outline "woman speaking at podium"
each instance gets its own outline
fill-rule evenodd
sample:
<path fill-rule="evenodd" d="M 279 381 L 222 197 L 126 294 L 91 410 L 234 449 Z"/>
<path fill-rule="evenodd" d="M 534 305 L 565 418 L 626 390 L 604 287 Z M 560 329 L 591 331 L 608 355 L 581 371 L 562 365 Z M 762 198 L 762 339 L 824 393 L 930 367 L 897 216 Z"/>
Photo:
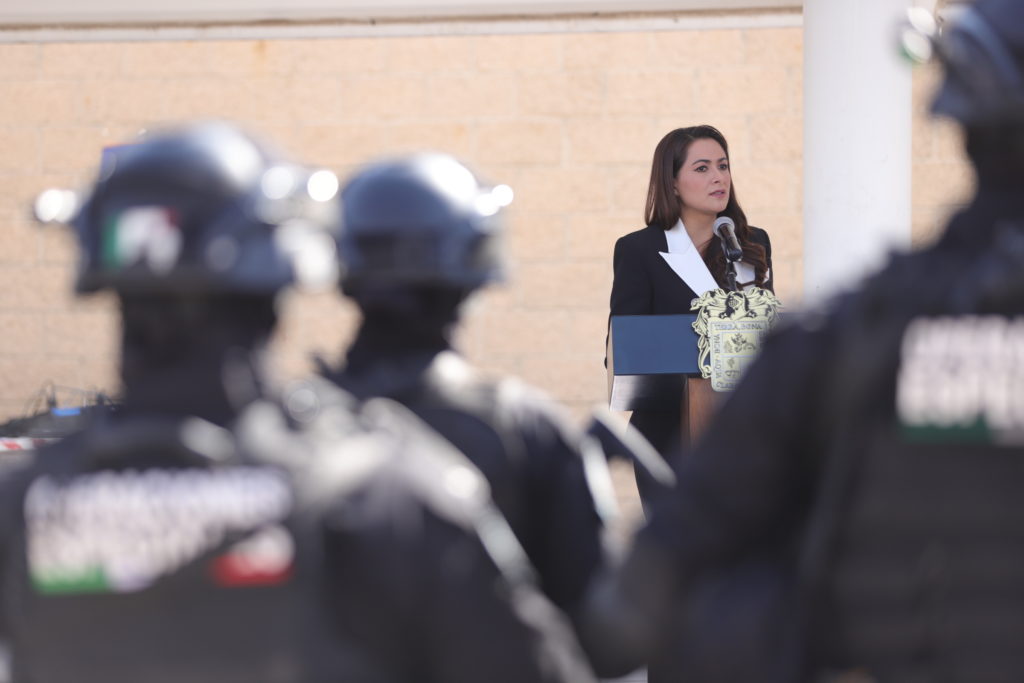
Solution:
<path fill-rule="evenodd" d="M 727 262 L 722 245 L 713 228 L 717 218 L 724 216 L 732 219 L 743 257 L 736 264 L 737 288 L 755 285 L 773 291 L 770 242 L 766 231 L 749 225 L 737 199 L 731 175 L 727 141 L 719 130 L 707 125 L 676 129 L 664 136 L 655 148 L 645 209 L 646 227 L 623 236 L 615 243 L 613 263 L 614 276 L 610 300 L 610 316 L 689 314 L 692 300 L 712 289 L 727 287 Z M 630 421 L 668 461 L 683 449 L 682 395 L 656 410 L 634 410 Z M 643 498 L 648 485 L 638 471 L 638 485 Z"/>

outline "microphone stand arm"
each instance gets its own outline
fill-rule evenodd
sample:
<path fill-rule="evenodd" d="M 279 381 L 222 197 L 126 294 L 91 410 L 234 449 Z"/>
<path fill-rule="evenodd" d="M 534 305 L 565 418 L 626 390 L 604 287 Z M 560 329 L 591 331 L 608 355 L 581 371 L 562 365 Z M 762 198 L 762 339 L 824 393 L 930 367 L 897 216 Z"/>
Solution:
<path fill-rule="evenodd" d="M 721 240 L 723 251 L 725 255 L 727 265 L 726 268 L 726 287 L 727 291 L 734 292 L 738 291 L 737 286 L 737 281 L 736 262 L 740 258 L 732 258 L 735 256 L 726 244 L 725 240 Z"/>

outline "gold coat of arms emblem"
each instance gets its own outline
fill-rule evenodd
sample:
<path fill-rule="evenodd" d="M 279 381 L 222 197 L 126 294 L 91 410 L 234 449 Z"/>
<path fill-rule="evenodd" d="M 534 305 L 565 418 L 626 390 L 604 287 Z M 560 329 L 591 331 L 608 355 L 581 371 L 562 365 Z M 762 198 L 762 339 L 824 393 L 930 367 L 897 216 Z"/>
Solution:
<path fill-rule="evenodd" d="M 698 365 L 704 379 L 710 378 L 712 389 L 718 392 L 731 391 L 737 386 L 741 377 L 756 355 L 764 338 L 776 322 L 781 303 L 773 293 L 758 287 L 752 287 L 740 292 L 728 292 L 722 289 L 711 290 L 691 302 L 691 310 L 699 313 L 692 326 L 698 337 Z"/>

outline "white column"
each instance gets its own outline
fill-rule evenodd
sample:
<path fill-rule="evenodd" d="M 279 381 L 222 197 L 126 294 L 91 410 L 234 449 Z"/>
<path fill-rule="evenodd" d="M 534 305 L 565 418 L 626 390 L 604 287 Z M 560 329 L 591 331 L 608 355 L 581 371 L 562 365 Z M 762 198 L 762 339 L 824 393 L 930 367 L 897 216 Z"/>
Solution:
<path fill-rule="evenodd" d="M 911 231 L 911 68 L 898 54 L 895 39 L 896 25 L 911 4 L 910 0 L 804 0 L 804 295 L 808 304 L 853 285 L 884 262 L 884 257 L 893 247 L 909 247 Z"/>

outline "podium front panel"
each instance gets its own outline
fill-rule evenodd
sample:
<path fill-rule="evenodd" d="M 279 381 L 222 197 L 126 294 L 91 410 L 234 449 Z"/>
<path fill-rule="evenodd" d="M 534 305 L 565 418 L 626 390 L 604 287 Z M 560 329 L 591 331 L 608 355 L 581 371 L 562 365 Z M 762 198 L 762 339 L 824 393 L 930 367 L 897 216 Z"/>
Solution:
<path fill-rule="evenodd" d="M 678 402 L 686 386 L 686 377 L 701 374 L 698 365 L 697 336 L 692 327 L 696 315 L 613 316 L 610 322 L 608 357 L 609 391 L 609 407 L 613 410 L 656 410 L 666 405 Z"/>
<path fill-rule="evenodd" d="M 698 363 L 698 338 L 692 326 L 697 316 L 693 314 L 675 315 L 615 316 L 611 318 L 609 368 L 614 375 L 679 374 L 689 375 L 700 374 Z"/>

